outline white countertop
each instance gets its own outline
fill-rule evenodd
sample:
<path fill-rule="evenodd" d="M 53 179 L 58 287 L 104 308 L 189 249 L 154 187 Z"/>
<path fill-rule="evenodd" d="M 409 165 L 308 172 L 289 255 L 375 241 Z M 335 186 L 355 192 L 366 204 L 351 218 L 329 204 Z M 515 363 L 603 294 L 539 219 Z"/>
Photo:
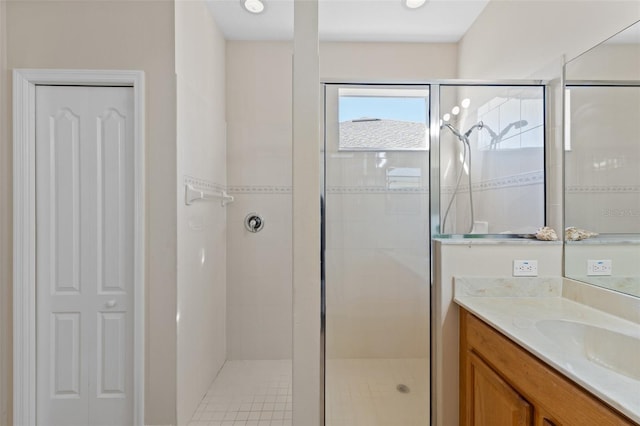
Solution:
<path fill-rule="evenodd" d="M 456 293 L 454 301 L 492 326 L 536 356 L 557 370 L 633 420 L 640 423 L 640 381 L 615 372 L 583 358 L 578 358 L 567 353 L 538 329 L 535 323 L 542 320 L 558 319 L 575 321 L 611 330 L 640 338 L 640 325 L 559 296 L 557 291 L 546 291 L 539 295 L 513 297 L 498 295 L 493 291 L 485 292 L 478 288 L 470 292 L 468 287 L 473 287 L 473 278 L 456 278 Z M 513 280 L 501 279 L 502 282 L 510 282 L 509 286 L 513 288 Z M 481 287 L 486 287 L 488 278 L 483 278 Z M 640 362 L 640 353 L 636 359 Z"/>
<path fill-rule="evenodd" d="M 442 244 L 449 245 L 511 245 L 515 244 L 522 245 L 561 245 L 563 241 L 548 241 L 538 240 L 534 238 L 514 238 L 516 237 L 495 238 L 483 236 L 482 237 L 454 236 L 450 237 L 446 236 L 434 236 L 433 240 L 438 241 Z"/>

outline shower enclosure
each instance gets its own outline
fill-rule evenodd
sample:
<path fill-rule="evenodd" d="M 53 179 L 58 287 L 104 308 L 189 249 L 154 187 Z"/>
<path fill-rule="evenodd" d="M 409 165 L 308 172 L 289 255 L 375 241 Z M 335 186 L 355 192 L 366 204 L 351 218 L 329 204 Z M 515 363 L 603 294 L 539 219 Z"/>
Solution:
<path fill-rule="evenodd" d="M 448 85 L 439 86 L 440 160 L 439 164 L 440 224 L 433 230 L 439 234 L 506 234 L 529 235 L 545 224 L 544 193 L 545 89 L 544 85 Z"/>
<path fill-rule="evenodd" d="M 429 417 L 428 403 L 429 397 L 429 156 L 428 149 L 429 86 L 354 86 L 326 85 L 325 189 L 324 193 L 326 306 L 325 385 L 325 424 L 333 426 L 427 424 Z"/>
<path fill-rule="evenodd" d="M 530 233 L 544 224 L 544 85 L 465 85 L 448 83 L 426 85 L 381 85 L 325 84 L 323 214 L 323 315 L 325 424 L 329 426 L 425 425 L 430 423 L 432 345 L 430 321 L 431 303 L 430 238 L 436 234 L 465 234 Z"/>

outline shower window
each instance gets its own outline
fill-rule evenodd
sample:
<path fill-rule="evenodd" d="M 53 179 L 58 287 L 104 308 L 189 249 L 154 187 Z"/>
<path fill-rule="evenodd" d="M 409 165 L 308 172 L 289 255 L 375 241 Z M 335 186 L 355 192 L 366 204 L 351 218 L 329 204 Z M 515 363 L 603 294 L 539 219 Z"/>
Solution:
<path fill-rule="evenodd" d="M 531 234 L 545 224 L 545 199 L 544 158 L 545 134 L 545 86 L 483 85 L 442 85 L 440 89 L 440 204 L 440 234 Z"/>
<path fill-rule="evenodd" d="M 396 150 L 401 151 L 428 150 L 428 97 L 429 91 L 425 89 L 415 89 L 361 88 L 338 88 L 339 151 L 358 150 L 381 151 Z"/>

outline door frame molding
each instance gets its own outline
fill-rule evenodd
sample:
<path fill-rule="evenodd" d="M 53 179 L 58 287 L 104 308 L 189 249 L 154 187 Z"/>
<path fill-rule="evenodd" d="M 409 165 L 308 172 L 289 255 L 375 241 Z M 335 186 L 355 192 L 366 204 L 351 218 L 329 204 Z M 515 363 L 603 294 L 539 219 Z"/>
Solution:
<path fill-rule="evenodd" d="M 133 88 L 134 94 L 134 295 L 134 387 L 133 396 L 135 425 L 144 426 L 145 340 L 145 119 L 145 78 L 144 71 L 94 70 L 14 69 L 13 74 L 13 327 L 13 424 L 27 426 L 36 425 L 36 279 L 35 162 L 35 90 L 37 85 L 129 86 Z"/>

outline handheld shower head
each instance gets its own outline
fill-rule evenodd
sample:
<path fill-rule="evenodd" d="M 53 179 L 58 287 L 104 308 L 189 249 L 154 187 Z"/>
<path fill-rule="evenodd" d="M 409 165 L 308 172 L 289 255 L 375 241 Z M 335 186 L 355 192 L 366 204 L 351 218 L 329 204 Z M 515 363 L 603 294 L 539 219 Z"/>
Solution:
<path fill-rule="evenodd" d="M 462 136 L 458 130 L 450 124 L 448 123 L 444 123 L 443 126 L 447 127 L 458 139 L 462 139 Z"/>
<path fill-rule="evenodd" d="M 482 121 L 481 121 L 476 124 L 472 126 L 463 134 L 462 134 L 450 124 L 448 123 L 443 124 L 443 126 L 445 126 L 450 129 L 453 134 L 461 141 L 468 144 L 468 138 L 475 129 L 481 130 L 484 126 L 484 125 Z"/>
<path fill-rule="evenodd" d="M 518 129 L 527 125 L 529 123 L 525 120 L 522 120 L 512 123 L 515 128 Z"/>
<path fill-rule="evenodd" d="M 443 124 L 443 126 L 447 127 L 458 139 L 462 140 L 463 138 L 462 134 L 450 124 L 448 123 Z"/>
<path fill-rule="evenodd" d="M 470 136 L 474 129 L 476 129 L 480 130 L 484 127 L 484 123 L 481 121 L 478 122 L 478 123 L 474 125 L 470 128 L 467 131 L 464 135 L 465 138 L 467 138 Z"/>
<path fill-rule="evenodd" d="M 519 129 L 529 124 L 527 120 L 518 120 L 520 121 L 515 121 L 509 124 L 501 130 L 499 134 L 496 134 L 489 126 L 485 125 L 484 127 L 489 133 L 491 137 L 491 145 L 494 145 L 500 142 L 509 132 L 512 128 Z"/>

